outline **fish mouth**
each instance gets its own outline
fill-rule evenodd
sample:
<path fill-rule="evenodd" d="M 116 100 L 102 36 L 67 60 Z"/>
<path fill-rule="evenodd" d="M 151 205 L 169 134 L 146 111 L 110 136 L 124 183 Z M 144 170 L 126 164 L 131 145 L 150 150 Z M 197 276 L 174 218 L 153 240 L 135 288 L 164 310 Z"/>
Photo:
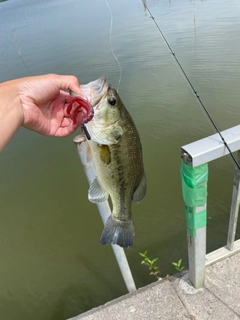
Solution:
<path fill-rule="evenodd" d="M 107 144 L 112 143 L 107 140 L 106 141 L 104 140 L 98 139 L 97 135 L 93 127 L 98 127 L 97 131 L 101 130 L 94 120 L 94 113 L 97 109 L 101 107 L 101 101 L 105 98 L 108 93 L 109 87 L 110 87 L 108 83 L 104 77 L 101 77 L 97 79 L 88 83 L 88 84 L 81 85 L 80 88 L 82 91 L 84 95 L 84 99 L 94 108 L 91 109 L 93 109 L 90 115 L 85 119 L 87 120 L 84 119 L 82 127 L 86 135 L 89 140 L 91 139 L 98 143 L 104 144 L 103 143 Z M 75 92 L 71 92 L 71 95 L 77 95 L 73 93 Z"/>
<path fill-rule="evenodd" d="M 94 108 L 98 108 L 97 107 L 100 101 L 107 92 L 109 87 L 109 85 L 105 78 L 104 77 L 100 77 L 100 78 L 87 84 L 83 85 L 81 85 L 81 89 L 83 92 L 88 101 L 89 101 Z"/>

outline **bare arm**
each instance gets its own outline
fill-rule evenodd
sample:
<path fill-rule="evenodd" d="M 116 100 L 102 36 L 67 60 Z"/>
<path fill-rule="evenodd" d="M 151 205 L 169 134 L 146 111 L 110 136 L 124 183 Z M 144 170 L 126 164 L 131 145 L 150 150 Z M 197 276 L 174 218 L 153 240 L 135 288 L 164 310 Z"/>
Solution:
<path fill-rule="evenodd" d="M 7 144 L 20 126 L 22 125 L 23 121 L 23 116 L 20 108 L 19 107 L 19 99 L 17 95 L 12 90 L 10 82 L 0 84 L 0 95 L 1 99 L 0 110 L 0 151 L 2 151 Z"/>
<path fill-rule="evenodd" d="M 18 79 L 5 82 L 0 84 L 0 152 L 5 147 L 20 126 L 24 126 L 26 128 L 44 135 L 62 137 L 67 136 L 74 132 L 81 124 L 82 118 L 80 112 L 76 122 L 78 123 L 74 124 L 72 118 L 65 112 L 72 96 L 62 90 L 71 90 L 82 96 L 82 93 L 77 78 L 73 76 L 65 76 L 50 74 L 45 75 Z"/>

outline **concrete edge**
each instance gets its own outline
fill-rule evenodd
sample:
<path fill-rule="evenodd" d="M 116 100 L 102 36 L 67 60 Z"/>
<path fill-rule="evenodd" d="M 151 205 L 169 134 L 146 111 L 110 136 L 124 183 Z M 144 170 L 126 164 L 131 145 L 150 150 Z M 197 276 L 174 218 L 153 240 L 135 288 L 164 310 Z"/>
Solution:
<path fill-rule="evenodd" d="M 105 309 L 112 305 L 116 304 L 122 301 L 129 299 L 129 297 L 135 296 L 141 292 L 143 292 L 149 290 L 149 289 L 159 285 L 159 284 L 170 280 L 169 278 L 165 278 L 160 280 L 159 280 L 149 284 L 141 288 L 140 288 L 133 292 L 129 293 L 105 303 L 104 305 L 101 305 L 85 312 L 76 316 L 72 318 L 66 319 L 69 320 L 78 320 L 86 317 L 87 316 L 92 315 L 95 313 Z"/>

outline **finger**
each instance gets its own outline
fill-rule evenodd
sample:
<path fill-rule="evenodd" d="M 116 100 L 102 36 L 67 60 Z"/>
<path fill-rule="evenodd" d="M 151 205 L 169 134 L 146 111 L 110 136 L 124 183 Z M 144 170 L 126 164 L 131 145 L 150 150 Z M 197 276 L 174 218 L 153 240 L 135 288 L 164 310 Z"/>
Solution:
<path fill-rule="evenodd" d="M 73 101 L 74 97 L 72 96 L 68 93 L 64 91 L 60 91 L 60 95 L 58 99 L 58 101 L 61 101 L 61 103 L 58 102 L 56 105 L 59 109 L 63 109 L 63 113 L 64 117 L 72 117 L 74 113 L 75 108 L 80 106 L 79 105 L 77 102 L 71 102 Z M 70 113 L 68 110 L 68 105 L 72 103 L 72 107 L 71 108 Z"/>
<path fill-rule="evenodd" d="M 75 76 L 69 75 L 61 75 L 53 74 L 52 76 L 57 84 L 60 90 L 70 90 L 82 96 L 85 96 L 80 88 L 80 85 L 78 80 Z"/>
<path fill-rule="evenodd" d="M 70 118 L 64 118 L 62 122 L 60 127 L 52 134 L 50 134 L 51 136 L 60 137 L 64 137 L 68 136 L 78 129 L 82 124 L 82 116 L 80 113 L 77 117 L 77 121 L 76 124 L 73 124 L 73 120 Z"/>
<path fill-rule="evenodd" d="M 81 112 L 79 112 L 76 117 L 76 123 L 73 123 L 73 121 L 72 117 L 67 116 L 67 117 L 65 116 L 62 121 L 61 123 L 61 127 L 73 126 L 75 129 L 75 127 L 79 127 L 83 124 L 82 123 L 83 116 Z"/>
<path fill-rule="evenodd" d="M 65 127 L 59 127 L 57 131 L 55 132 L 54 136 L 57 137 L 66 137 L 73 133 L 77 128 L 76 126 L 69 126 Z"/>
<path fill-rule="evenodd" d="M 76 121 L 75 125 L 76 127 L 80 127 L 82 124 L 83 116 L 82 112 L 79 112 L 76 117 Z"/>
<path fill-rule="evenodd" d="M 68 118 L 65 117 L 62 122 L 61 125 L 61 127 L 67 127 L 72 125 L 73 123 L 72 119 Z"/>

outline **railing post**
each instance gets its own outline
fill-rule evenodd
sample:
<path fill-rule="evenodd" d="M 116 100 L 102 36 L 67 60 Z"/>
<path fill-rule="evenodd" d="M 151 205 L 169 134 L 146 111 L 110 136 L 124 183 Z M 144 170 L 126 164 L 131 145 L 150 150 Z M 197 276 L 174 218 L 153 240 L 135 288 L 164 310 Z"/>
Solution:
<path fill-rule="evenodd" d="M 232 251 L 234 248 L 234 244 L 236 231 L 238 216 L 240 200 L 240 171 L 236 165 L 234 179 L 233 193 L 232 194 L 232 200 L 230 216 L 228 234 L 227 244 L 227 248 Z M 237 154 L 237 158 L 238 164 L 240 161 L 240 151 L 238 151 Z"/>
<path fill-rule="evenodd" d="M 207 257 L 203 257 L 206 245 L 206 225 L 196 229 L 195 235 L 191 236 L 191 225 L 189 228 L 188 218 L 187 220 L 189 244 L 188 250 L 189 254 L 189 267 L 190 279 L 195 287 L 199 287 L 203 286 L 204 279 L 204 271 L 203 260 L 207 266 L 231 255 L 236 252 L 240 251 L 240 240 L 235 241 L 236 228 L 240 201 L 240 170 L 236 169 L 234 179 L 234 184 L 232 198 L 232 202 L 228 232 L 227 245 L 207 255 Z M 237 162 L 240 163 L 240 125 L 222 131 L 220 136 L 218 133 L 186 145 L 181 148 L 181 154 L 185 164 L 188 164 L 188 167 L 197 168 L 214 160 L 229 154 L 229 149 L 233 152 L 238 151 L 237 158 Z M 194 221 L 197 215 L 203 210 L 205 203 L 199 204 L 196 206 L 203 207 L 198 209 L 190 203 L 186 203 L 184 198 L 185 208 L 192 212 L 189 215 Z M 228 145 L 228 149 L 223 142 L 221 136 Z"/>
<path fill-rule="evenodd" d="M 95 168 L 93 161 L 89 161 L 87 153 L 88 153 L 87 146 L 86 138 L 82 135 L 77 135 L 73 140 L 77 148 L 78 154 L 83 166 L 84 171 L 87 177 L 89 184 L 93 182 L 96 177 L 96 173 Z M 128 292 L 132 292 L 136 290 L 136 288 L 134 280 L 123 248 L 122 248 L 117 245 L 111 245 L 116 259 L 121 272 L 123 278 L 128 291 Z M 98 209 L 101 217 L 104 224 L 111 213 L 111 211 L 107 200 L 105 202 L 97 204 Z"/>
<path fill-rule="evenodd" d="M 199 228 L 196 231 L 195 237 L 193 236 L 188 235 L 188 249 L 189 271 L 189 278 L 191 282 L 196 289 L 202 288 L 204 287 L 205 271 L 205 267 L 206 245 L 206 226 Z M 202 207 L 197 208 L 195 213 L 196 215 L 201 212 L 201 211 L 206 209 L 206 206 Z"/>
<path fill-rule="evenodd" d="M 194 168 L 182 162 L 181 172 L 183 197 L 185 205 L 185 210 L 187 227 L 188 245 L 189 273 L 190 280 L 196 289 L 204 287 L 205 269 L 206 243 L 206 206 L 207 190 L 208 168 L 207 164 L 202 165 Z"/>

